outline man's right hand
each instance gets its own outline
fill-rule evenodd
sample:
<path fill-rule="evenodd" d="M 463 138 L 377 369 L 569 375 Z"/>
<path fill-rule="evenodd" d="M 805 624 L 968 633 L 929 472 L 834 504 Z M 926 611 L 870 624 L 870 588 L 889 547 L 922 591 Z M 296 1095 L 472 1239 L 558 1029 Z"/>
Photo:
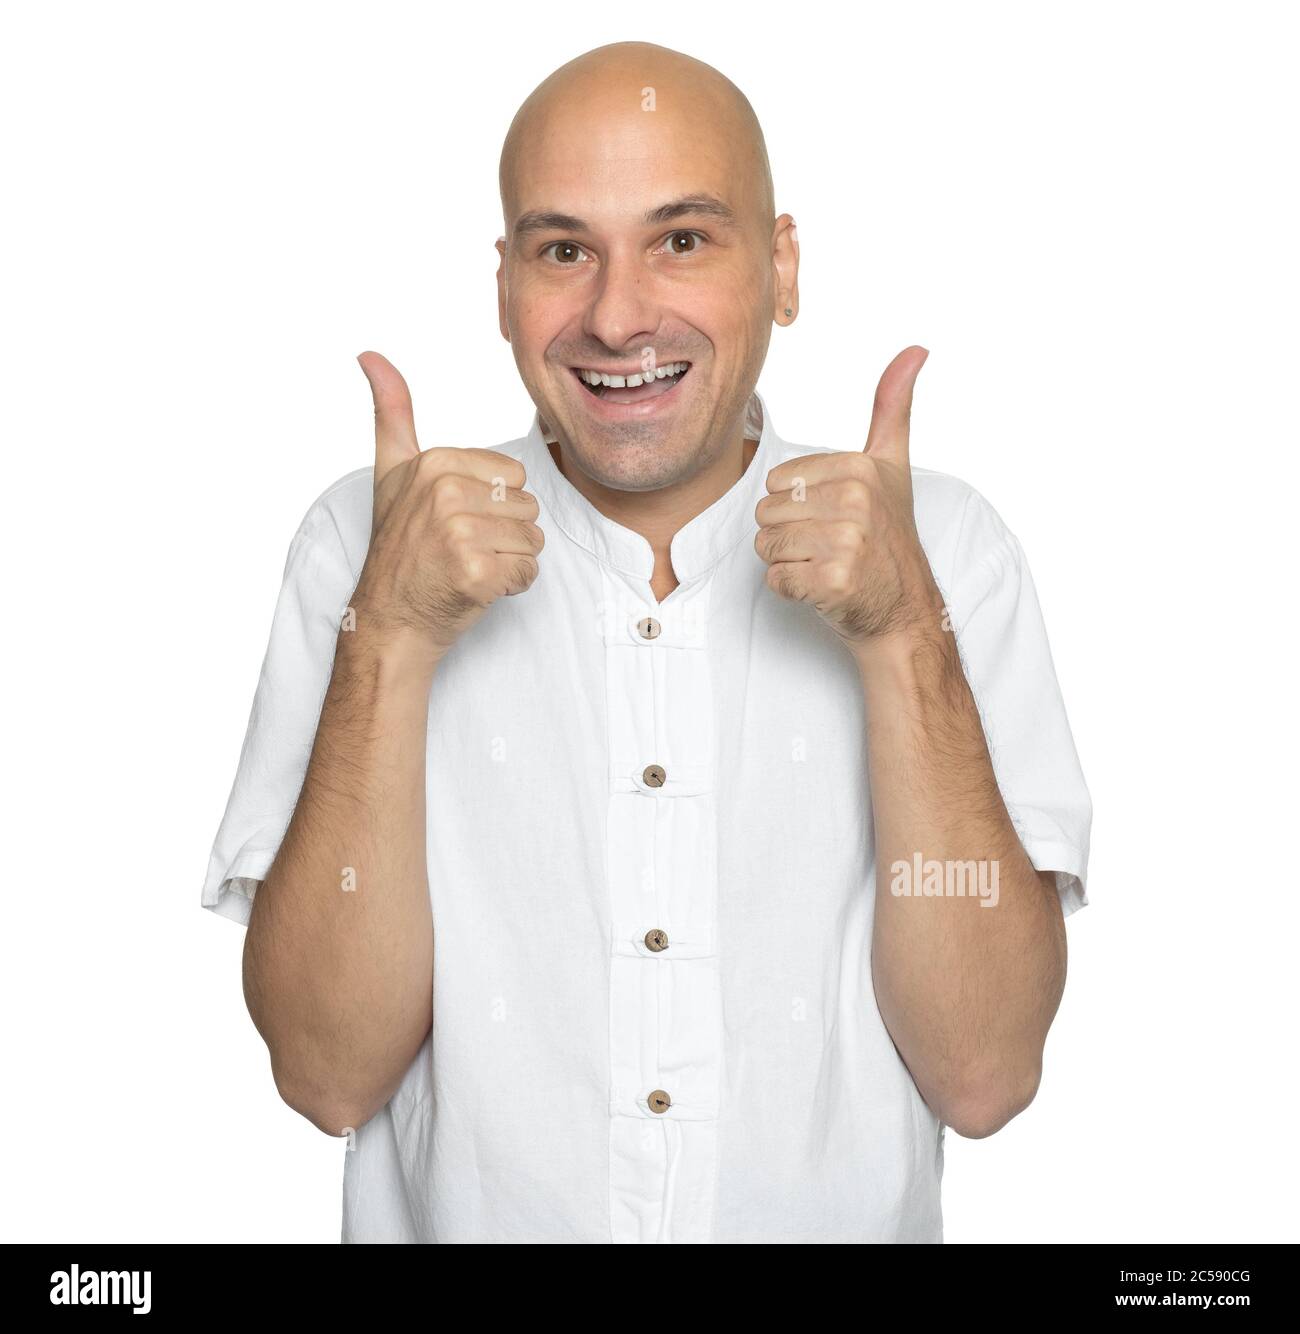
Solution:
<path fill-rule="evenodd" d="M 525 591 L 536 577 L 544 536 L 535 521 L 540 511 L 535 497 L 522 489 L 527 478 L 521 462 L 493 450 L 449 447 L 421 451 L 417 443 L 411 396 L 404 378 L 384 356 L 370 350 L 357 357 L 373 393 L 376 441 L 372 530 L 368 554 L 353 598 L 357 630 L 414 640 L 436 662 L 497 598 Z"/>

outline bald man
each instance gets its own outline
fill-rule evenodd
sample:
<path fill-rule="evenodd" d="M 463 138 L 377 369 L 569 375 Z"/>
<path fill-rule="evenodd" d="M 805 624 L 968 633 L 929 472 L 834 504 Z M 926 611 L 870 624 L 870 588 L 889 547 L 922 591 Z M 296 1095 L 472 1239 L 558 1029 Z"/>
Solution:
<path fill-rule="evenodd" d="M 909 346 L 882 372 L 864 448 L 788 445 L 756 388 L 772 329 L 797 319 L 799 246 L 792 216 L 775 214 L 766 146 L 751 104 L 720 72 L 681 54 L 639 41 L 598 48 L 554 72 L 518 109 L 500 156 L 499 323 L 536 411 L 528 434 L 497 448 L 420 448 L 404 378 L 377 352 L 360 356 L 375 407 L 375 464 L 341 479 L 313 504 L 293 540 L 234 790 L 211 857 L 203 905 L 245 924 L 244 991 L 282 1099 L 326 1133 L 345 1137 L 344 1242 L 940 1242 L 944 1130 L 989 1136 L 1031 1103 L 1066 975 L 1064 916 L 1083 905 L 1091 813 L 1024 552 L 988 502 L 961 480 L 910 466 L 909 414 L 925 349 Z"/>

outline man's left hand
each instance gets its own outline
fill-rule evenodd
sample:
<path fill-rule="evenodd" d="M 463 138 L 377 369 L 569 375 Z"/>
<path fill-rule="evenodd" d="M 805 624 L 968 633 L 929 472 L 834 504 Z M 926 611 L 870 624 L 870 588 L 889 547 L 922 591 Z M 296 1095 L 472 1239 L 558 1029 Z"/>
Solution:
<path fill-rule="evenodd" d="M 914 384 L 929 351 L 916 345 L 899 353 L 882 374 L 876 393 L 865 451 L 816 454 L 789 460 L 771 470 L 766 480 L 769 493 L 757 506 L 756 551 L 768 565 L 767 584 L 782 597 L 810 602 L 853 652 L 859 653 L 918 624 L 938 629 L 944 603 L 919 540 L 915 522 L 909 452 L 910 416 Z"/>

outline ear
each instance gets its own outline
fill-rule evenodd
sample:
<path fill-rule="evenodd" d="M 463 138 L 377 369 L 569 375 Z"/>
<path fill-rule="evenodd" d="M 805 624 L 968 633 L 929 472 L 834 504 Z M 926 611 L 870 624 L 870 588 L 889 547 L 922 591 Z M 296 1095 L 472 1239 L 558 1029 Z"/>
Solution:
<path fill-rule="evenodd" d="M 796 227 L 790 214 L 783 214 L 776 220 L 772 240 L 772 259 L 775 285 L 773 319 L 780 326 L 790 325 L 798 314 L 798 280 L 799 248 Z"/>
<path fill-rule="evenodd" d="M 504 339 L 509 343 L 510 337 L 506 317 L 506 301 L 507 295 L 506 272 L 506 244 L 505 237 L 499 237 L 495 244 L 500 256 L 500 261 L 497 272 L 499 328 Z"/>

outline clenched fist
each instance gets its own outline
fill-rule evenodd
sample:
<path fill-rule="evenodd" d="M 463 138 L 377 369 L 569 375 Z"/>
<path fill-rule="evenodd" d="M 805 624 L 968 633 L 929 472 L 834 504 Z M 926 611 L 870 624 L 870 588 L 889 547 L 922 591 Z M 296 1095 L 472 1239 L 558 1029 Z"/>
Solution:
<path fill-rule="evenodd" d="M 535 522 L 540 509 L 534 496 L 524 491 L 525 469 L 519 461 L 489 449 L 435 448 L 421 451 L 417 443 L 410 392 L 402 375 L 380 354 L 367 351 L 357 358 L 370 384 L 374 402 L 376 440 L 372 528 L 369 549 L 353 599 L 358 631 L 370 627 L 382 635 L 414 636 L 436 662 L 497 598 L 526 591 L 536 577 L 545 535 Z"/>
<path fill-rule="evenodd" d="M 768 494 L 756 506 L 756 551 L 768 565 L 767 584 L 783 597 L 810 602 L 853 652 L 868 653 L 874 642 L 919 623 L 940 622 L 943 602 L 918 537 L 914 515 L 909 452 L 909 422 L 915 380 L 929 352 L 909 346 L 890 363 L 879 382 L 865 451 L 813 455 L 792 459 L 772 469 L 767 478 Z"/>

